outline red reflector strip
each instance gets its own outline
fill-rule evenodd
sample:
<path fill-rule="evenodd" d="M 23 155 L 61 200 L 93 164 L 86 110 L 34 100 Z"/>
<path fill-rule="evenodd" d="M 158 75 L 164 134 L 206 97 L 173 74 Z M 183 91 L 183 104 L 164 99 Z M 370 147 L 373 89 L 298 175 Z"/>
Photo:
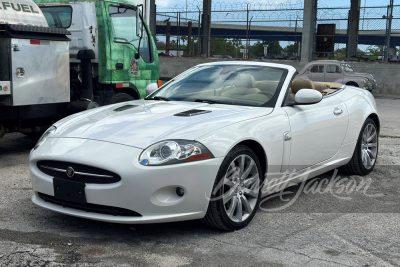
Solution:
<path fill-rule="evenodd" d="M 120 84 L 116 84 L 116 87 L 119 88 L 129 88 L 129 83 L 122 83 Z"/>
<path fill-rule="evenodd" d="M 40 40 L 30 40 L 30 44 L 33 45 L 40 45 Z"/>
<path fill-rule="evenodd" d="M 204 153 L 206 154 L 202 154 L 191 157 L 186 160 L 186 162 L 201 160 L 205 159 L 212 158 L 211 154 L 209 153 Z"/>

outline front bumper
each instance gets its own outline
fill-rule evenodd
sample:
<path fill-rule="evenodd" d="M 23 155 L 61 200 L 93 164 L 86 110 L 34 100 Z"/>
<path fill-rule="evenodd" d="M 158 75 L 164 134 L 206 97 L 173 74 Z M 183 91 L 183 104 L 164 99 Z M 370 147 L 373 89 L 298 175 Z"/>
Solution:
<path fill-rule="evenodd" d="M 124 223 L 149 223 L 168 222 L 203 218 L 208 208 L 209 199 L 216 175 L 222 162 L 223 158 L 217 158 L 201 161 L 164 166 L 142 166 L 137 162 L 142 149 L 111 143 L 93 140 L 70 138 L 51 138 L 36 150 L 31 151 L 29 163 L 34 194 L 31 201 L 40 206 L 58 212 L 79 217 L 109 222 Z M 138 213 L 143 216 L 116 216 L 81 210 L 47 202 L 39 197 L 39 193 L 54 197 L 53 177 L 46 175 L 38 169 L 37 162 L 42 160 L 53 160 L 77 163 L 108 170 L 121 175 L 121 181 L 111 184 L 86 184 L 85 193 L 87 202 L 93 204 L 127 209 Z M 176 187 L 182 187 L 185 191 L 184 196 L 180 197 L 176 194 Z"/>
<path fill-rule="evenodd" d="M 372 91 L 376 89 L 377 89 L 378 85 L 376 82 L 375 78 L 373 81 L 369 81 L 365 86 L 365 89 L 371 92 Z"/>

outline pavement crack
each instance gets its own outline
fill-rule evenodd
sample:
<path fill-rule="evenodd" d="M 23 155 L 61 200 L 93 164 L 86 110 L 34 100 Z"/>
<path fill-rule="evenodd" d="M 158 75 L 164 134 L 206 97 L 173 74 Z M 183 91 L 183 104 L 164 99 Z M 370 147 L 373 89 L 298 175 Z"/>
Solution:
<path fill-rule="evenodd" d="M 320 258 L 312 257 L 304 253 L 298 252 L 291 250 L 287 249 L 283 249 L 275 247 L 266 246 L 258 243 L 258 244 L 264 248 L 273 249 L 287 253 L 288 252 L 290 252 L 300 256 L 304 256 L 310 259 L 311 260 L 307 262 L 309 262 L 313 260 L 318 260 L 331 263 L 339 264 L 343 266 L 347 266 L 352 267 L 352 265 L 348 265 L 341 262 L 338 262 L 330 260 Z"/>

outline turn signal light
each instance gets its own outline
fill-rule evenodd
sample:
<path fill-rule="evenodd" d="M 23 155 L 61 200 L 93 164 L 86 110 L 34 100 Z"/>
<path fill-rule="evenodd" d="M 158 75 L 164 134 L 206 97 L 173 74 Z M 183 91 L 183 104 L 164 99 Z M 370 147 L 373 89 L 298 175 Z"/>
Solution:
<path fill-rule="evenodd" d="M 201 160 L 208 159 L 208 158 L 212 158 L 211 154 L 207 153 L 203 154 L 201 154 L 194 156 L 191 157 L 186 160 L 186 162 Z"/>
<path fill-rule="evenodd" d="M 162 81 L 161 80 L 157 80 L 158 87 L 161 87 L 162 85 Z"/>

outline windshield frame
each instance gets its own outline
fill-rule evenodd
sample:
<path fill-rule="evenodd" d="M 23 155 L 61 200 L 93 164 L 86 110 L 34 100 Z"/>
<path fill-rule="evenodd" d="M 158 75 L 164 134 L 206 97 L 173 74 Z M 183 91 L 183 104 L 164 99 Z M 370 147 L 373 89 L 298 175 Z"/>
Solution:
<path fill-rule="evenodd" d="M 350 64 L 346 63 L 341 63 L 340 66 L 342 67 L 343 71 L 347 73 L 356 72 L 352 66 Z M 349 68 L 353 71 L 347 71 L 347 68 Z"/>
<path fill-rule="evenodd" d="M 230 103 L 219 103 L 217 104 L 230 105 L 241 106 L 262 107 L 266 107 L 275 108 L 278 99 L 282 91 L 283 86 L 289 74 L 289 70 L 286 68 L 278 66 L 274 66 L 254 64 L 246 64 L 245 66 L 251 67 L 266 68 L 281 70 L 282 74 L 281 78 L 278 83 L 274 94 L 268 101 L 261 105 L 253 105 L 249 103 L 240 103 L 239 99 L 236 104 Z M 161 92 L 172 82 L 178 82 L 185 78 L 179 78 L 184 76 L 193 71 L 199 68 L 207 66 L 217 67 L 232 66 L 244 66 L 239 63 L 233 64 L 217 64 L 219 63 L 211 64 L 203 64 L 195 66 L 177 76 L 161 86 L 158 90 L 148 95 L 144 100 L 154 100 L 153 98 L 157 96 Z M 196 99 L 193 99 L 193 101 L 184 100 L 180 100 L 170 99 L 172 101 L 192 102 L 196 102 Z M 203 101 L 206 103 L 208 101 Z"/>

